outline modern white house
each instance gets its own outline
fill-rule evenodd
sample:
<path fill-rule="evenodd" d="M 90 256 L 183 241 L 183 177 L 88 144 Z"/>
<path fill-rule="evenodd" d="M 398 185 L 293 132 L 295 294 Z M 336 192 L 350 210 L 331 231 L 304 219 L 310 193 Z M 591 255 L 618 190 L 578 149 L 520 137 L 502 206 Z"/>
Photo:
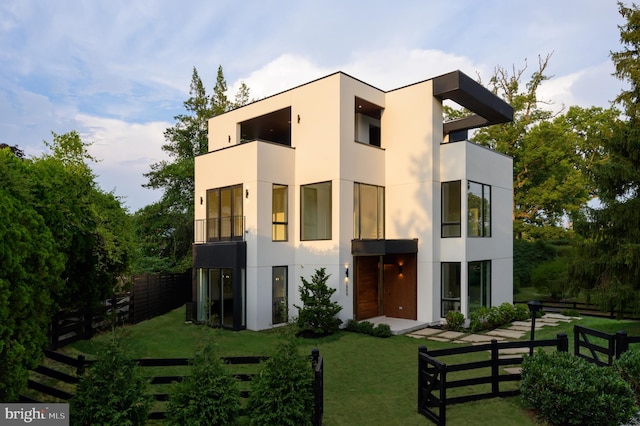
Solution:
<path fill-rule="evenodd" d="M 339 318 L 363 320 L 375 317 L 402 318 L 430 324 L 440 323 L 449 310 L 461 311 L 466 317 L 475 309 L 512 301 L 513 276 L 512 217 L 512 158 L 465 140 L 469 129 L 512 121 L 513 113 L 511 106 L 459 71 L 385 92 L 340 71 L 209 119 L 209 152 L 195 159 L 195 216 L 193 292 L 194 319 L 233 329 L 265 330 L 296 316 L 301 278 L 309 279 L 319 267 L 331 275 L 328 284 L 335 289 L 334 298 L 343 307 Z M 472 112 L 463 119 L 444 122 L 442 103 L 449 99 Z"/>

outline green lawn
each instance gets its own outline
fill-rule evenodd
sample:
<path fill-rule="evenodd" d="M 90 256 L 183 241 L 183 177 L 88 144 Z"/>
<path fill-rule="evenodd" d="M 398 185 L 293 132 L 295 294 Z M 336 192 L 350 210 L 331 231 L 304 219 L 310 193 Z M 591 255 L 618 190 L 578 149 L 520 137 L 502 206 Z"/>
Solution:
<path fill-rule="evenodd" d="M 419 425 L 432 424 L 417 412 L 417 347 L 424 344 L 430 349 L 449 347 L 453 344 L 396 336 L 385 339 L 340 331 L 337 335 L 314 340 L 300 339 L 300 350 L 307 354 L 316 346 L 324 357 L 325 367 L 325 425 Z M 195 346 L 208 335 L 212 336 L 222 356 L 245 355 L 269 355 L 280 334 L 278 330 L 258 332 L 249 331 L 233 332 L 184 323 L 184 307 L 167 314 L 125 329 L 126 343 L 132 357 L 192 357 Z M 453 425 L 534 425 L 531 414 L 521 407 L 519 398 L 496 399 L 447 406 L 447 423 Z M 640 324 L 636 322 L 589 318 L 585 318 L 578 323 L 611 333 L 624 328 L 630 335 L 640 335 Z M 111 337 L 102 334 L 89 341 L 80 341 L 63 349 L 68 354 L 96 354 L 100 343 Z M 547 327 L 536 332 L 536 339 L 553 338 L 559 332 L 566 332 L 572 345 L 573 324 L 563 324 L 556 327 Z"/>

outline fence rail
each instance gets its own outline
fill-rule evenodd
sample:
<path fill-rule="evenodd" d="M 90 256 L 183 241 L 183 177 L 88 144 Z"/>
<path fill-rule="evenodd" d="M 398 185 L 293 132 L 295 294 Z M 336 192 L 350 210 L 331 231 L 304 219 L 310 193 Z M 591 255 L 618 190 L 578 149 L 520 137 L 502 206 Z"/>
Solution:
<path fill-rule="evenodd" d="M 615 333 L 608 333 L 584 327 L 578 325 L 574 325 L 574 355 L 600 366 L 608 366 L 612 365 L 614 359 L 619 359 L 622 354 L 628 350 L 630 345 L 640 343 L 640 336 L 628 336 L 625 331 L 618 331 Z M 606 360 L 601 359 L 602 355 Z"/>
<path fill-rule="evenodd" d="M 582 315 L 587 316 L 615 318 L 619 313 L 620 319 L 640 319 L 637 313 L 631 310 L 627 310 L 622 312 L 617 312 L 612 309 L 609 311 L 602 311 L 598 305 L 573 301 L 541 300 L 540 300 L 543 305 L 543 309 L 548 312 L 560 312 L 566 309 L 569 309 L 577 311 Z M 514 304 L 519 303 L 526 304 L 528 301 L 514 301 Z"/>
<path fill-rule="evenodd" d="M 133 285 L 131 292 L 114 296 L 102 305 L 83 310 L 76 310 L 69 312 L 61 312 L 55 315 L 50 324 L 49 331 L 49 348 L 54 350 L 78 340 L 91 338 L 96 331 L 108 330 L 113 324 L 136 323 L 164 314 L 191 301 L 191 270 L 181 274 L 152 274 L 136 275 L 131 278 Z"/>
<path fill-rule="evenodd" d="M 452 404 L 480 400 L 489 398 L 511 396 L 519 393 L 519 389 L 501 389 L 501 383 L 518 381 L 522 378 L 520 373 L 510 373 L 505 370 L 501 371 L 499 367 L 517 366 L 522 364 L 522 356 L 500 356 L 500 350 L 511 349 L 520 349 L 540 347 L 555 347 L 560 351 L 568 352 L 568 336 L 564 333 L 559 333 L 555 339 L 532 341 L 498 342 L 495 338 L 491 343 L 478 345 L 428 351 L 424 345 L 418 348 L 418 412 L 439 425 L 446 425 L 446 408 L 448 404 Z M 468 354 L 477 352 L 488 352 L 490 357 L 486 360 L 448 365 L 437 358 Z M 480 375 L 476 377 L 454 380 L 450 379 L 449 373 L 465 371 L 480 370 Z M 448 396 L 448 390 L 460 388 L 461 395 Z M 490 390 L 486 391 L 486 386 L 478 390 L 478 385 L 490 385 Z M 487 369 L 489 374 L 483 374 Z"/>
<path fill-rule="evenodd" d="M 67 402 L 73 397 L 73 393 L 82 376 L 95 361 L 86 359 L 85 355 L 79 355 L 75 358 L 67 356 L 51 350 L 45 350 L 44 355 L 50 365 L 40 365 L 33 372 L 28 382 L 29 395 L 20 395 L 20 402 L 40 403 L 46 401 Z M 166 386 L 182 381 L 187 375 L 190 358 L 144 358 L 134 360 L 138 365 L 146 370 L 145 376 L 149 377 L 151 389 L 154 398 L 157 403 L 153 410 L 149 414 L 149 419 L 164 419 L 166 415 L 162 403 L 169 400 L 171 387 Z M 236 380 L 249 384 L 240 390 L 240 396 L 247 399 L 250 395 L 250 383 L 256 373 L 250 371 L 250 365 L 257 365 L 267 360 L 267 356 L 236 356 L 232 357 L 221 357 L 222 362 L 230 366 L 240 366 L 232 369 L 231 373 Z M 312 349 L 310 357 L 310 365 L 314 373 L 313 391 L 315 404 L 312 416 L 314 426 L 322 424 L 324 408 L 323 384 L 324 366 L 323 358 L 318 349 Z M 154 372 L 155 368 L 169 367 L 169 375 L 164 371 Z M 175 374 L 177 371 L 184 374 Z"/>

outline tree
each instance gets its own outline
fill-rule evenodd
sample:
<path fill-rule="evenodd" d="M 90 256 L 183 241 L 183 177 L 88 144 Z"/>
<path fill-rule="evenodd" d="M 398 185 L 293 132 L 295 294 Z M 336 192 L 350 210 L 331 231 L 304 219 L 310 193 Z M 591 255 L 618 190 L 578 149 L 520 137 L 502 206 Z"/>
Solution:
<path fill-rule="evenodd" d="M 152 272 L 172 271 L 181 272 L 190 267 L 192 262 L 191 245 L 193 240 L 194 196 L 194 165 L 195 157 L 208 152 L 208 119 L 249 101 L 249 90 L 243 82 L 234 105 L 226 96 L 227 85 L 220 65 L 212 95 L 208 95 L 195 67 L 193 69 L 189 99 L 184 102 L 185 114 L 177 115 L 175 125 L 166 129 L 164 135 L 166 143 L 161 147 L 171 158 L 151 165 L 151 170 L 144 175 L 148 180 L 146 187 L 164 190 L 160 201 L 138 213 L 138 222 L 152 219 L 153 226 L 148 229 L 152 234 L 144 234 L 147 227 L 143 224 L 137 227 L 138 245 L 137 251 L 145 259 L 135 263 L 150 273 L 149 268 L 159 268 Z M 153 240 L 159 249 L 154 252 L 147 244 Z M 159 210 L 168 216 L 166 220 L 156 218 Z M 160 256 L 154 262 L 153 256 Z"/>
<path fill-rule="evenodd" d="M 60 290 L 62 283 L 60 274 L 64 266 L 62 255 L 55 249 L 54 237 L 42 218 L 34 208 L 28 160 L 22 159 L 8 148 L 0 149 L 0 239 L 3 243 L 0 248 L 0 332 L 0 400 L 7 402 L 17 401 L 19 391 L 26 386 L 29 370 L 36 367 L 42 355 L 42 347 L 48 342 L 46 333 L 52 312 L 51 295 Z"/>
<path fill-rule="evenodd" d="M 316 270 L 309 283 L 304 277 L 301 277 L 303 285 L 299 287 L 301 301 L 304 303 L 302 307 L 294 305 L 299 311 L 297 323 L 302 331 L 311 331 L 318 335 L 328 335 L 337 332 L 342 321 L 336 317 L 342 308 L 337 302 L 331 301 L 331 297 L 336 290 L 327 286 L 327 282 L 330 276 L 326 274 L 324 267 Z"/>
<path fill-rule="evenodd" d="M 609 136 L 603 140 L 601 161 L 594 164 L 590 175 L 600 203 L 599 207 L 586 209 L 584 215 L 576 224 L 576 230 L 580 235 L 577 260 L 571 270 L 574 288 L 591 289 L 602 309 L 621 311 L 631 306 L 636 312 L 640 310 L 640 114 L 640 11 L 637 6 L 627 7 L 618 2 L 620 12 L 628 21 L 620 27 L 622 50 L 611 54 L 616 69 L 615 76 L 629 84 L 629 88 L 618 95 L 614 102 L 623 108 L 624 120 L 616 121 Z"/>
<path fill-rule="evenodd" d="M 542 107 L 547 103 L 538 97 L 538 89 L 549 77 L 545 74 L 551 55 L 539 59 L 538 67 L 531 75 L 523 91 L 521 82 L 527 67 L 510 71 L 497 67 L 488 86 L 514 108 L 514 120 L 509 123 L 481 128 L 474 137 L 474 141 L 511 156 L 514 164 L 513 184 L 514 192 L 514 233 L 517 238 L 539 236 L 543 227 L 558 229 L 562 224 L 563 218 L 579 210 L 590 199 L 581 168 L 582 144 L 579 133 L 568 125 L 582 122 L 569 120 L 561 116 L 555 117 L 549 109 Z M 574 108 L 573 115 L 581 115 Z M 562 231 L 554 234 L 561 235 Z"/>

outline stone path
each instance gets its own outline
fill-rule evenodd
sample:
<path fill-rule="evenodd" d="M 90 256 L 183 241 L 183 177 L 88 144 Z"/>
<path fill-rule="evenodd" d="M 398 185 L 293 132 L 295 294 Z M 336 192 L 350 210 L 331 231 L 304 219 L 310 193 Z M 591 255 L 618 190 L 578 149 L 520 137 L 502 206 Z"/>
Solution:
<path fill-rule="evenodd" d="M 481 334 L 450 331 L 436 328 L 426 328 L 411 332 L 408 336 L 420 339 L 425 339 L 442 342 L 463 343 L 487 343 L 494 339 L 501 341 L 516 340 L 521 338 L 529 333 L 531 329 L 531 320 L 525 321 L 513 321 L 508 328 L 495 329 Z M 581 318 L 577 317 L 570 317 L 555 313 L 547 313 L 542 317 L 536 319 L 535 329 L 538 330 L 544 327 L 556 326 L 561 322 L 569 322 Z"/>

